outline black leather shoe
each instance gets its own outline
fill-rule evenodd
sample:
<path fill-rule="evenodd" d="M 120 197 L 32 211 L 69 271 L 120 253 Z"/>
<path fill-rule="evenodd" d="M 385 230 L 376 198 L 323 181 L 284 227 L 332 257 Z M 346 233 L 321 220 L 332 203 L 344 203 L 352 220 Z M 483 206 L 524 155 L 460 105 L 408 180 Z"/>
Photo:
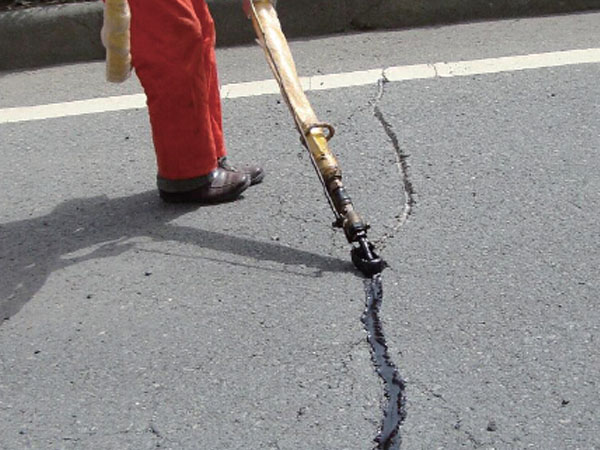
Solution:
<path fill-rule="evenodd" d="M 246 174 L 241 172 L 229 171 L 219 167 L 212 172 L 208 178 L 207 184 L 190 191 L 180 192 L 170 192 L 159 189 L 160 197 L 165 201 L 171 203 L 190 203 L 213 204 L 231 201 L 239 197 L 241 193 L 247 189 L 250 185 L 250 177 Z"/>
<path fill-rule="evenodd" d="M 235 172 L 247 174 L 250 177 L 251 185 L 255 185 L 263 181 L 264 176 L 264 172 L 262 168 L 257 166 L 243 166 L 237 167 L 233 166 L 227 161 L 227 157 L 223 157 L 218 159 L 218 166 L 223 169 L 231 172 Z"/>

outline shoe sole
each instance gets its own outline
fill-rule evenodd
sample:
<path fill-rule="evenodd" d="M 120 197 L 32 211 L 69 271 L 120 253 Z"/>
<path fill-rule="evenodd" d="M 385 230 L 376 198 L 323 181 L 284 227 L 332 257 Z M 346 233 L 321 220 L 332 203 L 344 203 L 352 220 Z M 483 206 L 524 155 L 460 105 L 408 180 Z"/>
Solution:
<path fill-rule="evenodd" d="M 199 199 L 186 196 L 192 194 L 185 192 L 180 192 L 172 193 L 159 190 L 159 195 L 162 200 L 167 203 L 187 203 L 203 205 L 210 205 L 231 202 L 239 198 L 239 197 L 251 184 L 249 179 L 245 184 L 241 185 L 237 189 L 226 195 L 211 199 Z"/>

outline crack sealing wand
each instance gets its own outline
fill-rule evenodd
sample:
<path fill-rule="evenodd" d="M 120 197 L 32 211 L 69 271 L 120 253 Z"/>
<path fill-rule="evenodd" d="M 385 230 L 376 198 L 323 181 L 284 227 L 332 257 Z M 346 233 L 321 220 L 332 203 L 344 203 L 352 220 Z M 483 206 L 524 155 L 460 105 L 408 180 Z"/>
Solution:
<path fill-rule="evenodd" d="M 294 61 L 275 9 L 276 0 L 244 0 L 244 10 L 251 21 L 259 43 L 264 50 L 267 61 L 280 88 L 281 93 L 291 112 L 303 143 L 309 153 L 311 161 L 324 188 L 324 192 L 335 217 L 334 226 L 342 228 L 349 243 L 353 245 L 351 256 L 354 265 L 366 276 L 371 276 L 381 272 L 385 266 L 384 262 L 377 254 L 373 245 L 367 238 L 368 225 L 355 210 L 351 199 L 342 182 L 342 173 L 337 161 L 329 147 L 329 140 L 334 136 L 334 129 L 330 124 L 319 121 L 304 92 L 298 77 Z"/>

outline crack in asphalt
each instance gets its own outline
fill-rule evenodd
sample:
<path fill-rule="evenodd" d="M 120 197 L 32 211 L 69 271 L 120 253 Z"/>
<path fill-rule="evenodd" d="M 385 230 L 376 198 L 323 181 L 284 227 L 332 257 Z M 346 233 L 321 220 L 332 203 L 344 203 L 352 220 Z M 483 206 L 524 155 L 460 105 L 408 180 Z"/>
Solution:
<path fill-rule="evenodd" d="M 383 299 L 383 293 L 381 273 L 365 281 L 366 307 L 361 319 L 367 332 L 367 339 L 370 346 L 371 357 L 377 373 L 383 381 L 386 403 L 384 407 L 384 416 L 382 420 L 379 433 L 375 440 L 377 450 L 398 450 L 401 445 L 400 427 L 406 418 L 406 383 L 400 375 L 389 355 L 381 319 L 379 314 Z M 379 105 L 385 94 L 385 86 L 389 81 L 383 69 L 378 85 L 378 91 L 376 95 L 369 103 L 373 111 L 374 117 L 378 120 L 394 149 L 397 161 L 397 165 L 404 189 L 404 201 L 402 212 L 398 217 L 398 222 L 391 232 L 386 233 L 378 240 L 374 242 L 380 250 L 384 248 L 387 240 L 393 238 L 400 229 L 408 220 L 416 203 L 415 192 L 409 173 L 408 155 L 401 148 L 399 139 L 392 126 L 385 116 Z"/>
<path fill-rule="evenodd" d="M 166 439 L 160 432 L 153 423 L 150 423 L 147 432 L 151 433 L 157 440 L 155 444 L 155 448 L 161 448 L 163 443 Z"/>
<path fill-rule="evenodd" d="M 384 408 L 384 416 L 382 420 L 379 433 L 375 440 L 378 450 L 399 450 L 401 443 L 399 429 L 406 417 L 406 405 L 405 382 L 399 374 L 396 366 L 390 358 L 381 320 L 379 314 L 383 299 L 383 293 L 381 273 L 364 282 L 366 297 L 366 307 L 361 319 L 367 332 L 367 340 L 370 346 L 372 360 L 377 373 L 384 382 L 384 394 L 386 401 Z"/>
<path fill-rule="evenodd" d="M 416 193 L 410 177 L 410 170 L 408 162 L 409 155 L 405 153 L 401 147 L 399 139 L 392 126 L 385 116 L 379 105 L 385 94 L 385 86 L 389 83 L 384 70 L 381 78 L 378 83 L 378 93 L 370 103 L 373 109 L 373 114 L 380 123 L 389 139 L 394 149 L 397 160 L 397 164 L 403 185 L 405 198 L 402 211 L 398 218 L 398 222 L 391 232 L 384 234 L 381 238 L 373 243 L 381 249 L 385 248 L 386 241 L 394 237 L 401 227 L 405 224 L 412 213 L 413 209 L 416 204 Z"/>
<path fill-rule="evenodd" d="M 453 429 L 464 435 L 469 442 L 473 444 L 477 449 L 487 444 L 481 442 L 468 430 L 462 427 L 462 420 L 460 413 L 454 408 L 450 404 L 443 395 L 426 386 L 425 384 L 414 379 L 411 384 L 415 385 L 418 388 L 425 394 L 440 400 L 441 402 L 441 408 L 454 416 L 455 422 Z"/>

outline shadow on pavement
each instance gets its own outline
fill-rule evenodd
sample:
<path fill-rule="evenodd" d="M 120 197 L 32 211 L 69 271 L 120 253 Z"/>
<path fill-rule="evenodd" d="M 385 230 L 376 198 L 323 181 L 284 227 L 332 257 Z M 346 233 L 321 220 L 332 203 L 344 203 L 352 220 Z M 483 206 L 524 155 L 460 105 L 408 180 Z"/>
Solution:
<path fill-rule="evenodd" d="M 263 261 L 271 261 L 289 265 L 302 265 L 326 272 L 343 272 L 351 270 L 348 263 L 339 259 L 303 251 L 271 243 L 257 241 L 216 232 L 174 225 L 169 222 L 199 207 L 188 205 L 167 205 L 159 200 L 155 191 L 149 191 L 131 196 L 112 199 L 105 196 L 68 200 L 59 205 L 49 215 L 0 225 L 0 324 L 16 314 L 38 291 L 52 272 L 87 260 L 116 256 L 134 247 L 135 243 L 126 241 L 131 238 L 149 237 L 155 241 L 176 241 L 195 245 L 201 248 L 210 249 Z M 98 247 L 85 256 L 64 258 L 63 256 L 93 246 Z"/>

